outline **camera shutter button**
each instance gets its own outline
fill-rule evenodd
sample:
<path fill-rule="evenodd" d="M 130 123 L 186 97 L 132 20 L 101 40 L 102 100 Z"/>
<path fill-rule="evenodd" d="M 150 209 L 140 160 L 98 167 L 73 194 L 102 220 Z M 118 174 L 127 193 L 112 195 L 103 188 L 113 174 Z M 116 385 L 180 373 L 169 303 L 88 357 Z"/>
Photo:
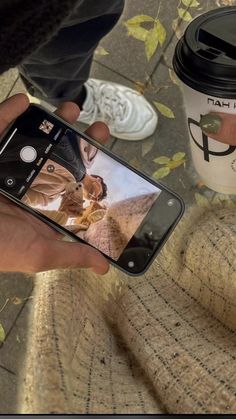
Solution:
<path fill-rule="evenodd" d="M 26 146 L 21 149 L 20 154 L 21 160 L 27 163 L 30 163 L 34 161 L 37 157 L 37 153 L 34 147 L 30 146 Z"/>

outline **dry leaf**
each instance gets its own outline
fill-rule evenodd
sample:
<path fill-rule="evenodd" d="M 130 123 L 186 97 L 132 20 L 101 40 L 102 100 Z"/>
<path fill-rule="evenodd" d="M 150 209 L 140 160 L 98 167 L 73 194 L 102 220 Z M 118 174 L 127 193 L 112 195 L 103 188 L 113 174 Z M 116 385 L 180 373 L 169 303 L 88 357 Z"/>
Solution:
<path fill-rule="evenodd" d="M 98 46 L 95 51 L 95 55 L 100 56 L 104 56 L 109 55 L 109 53 L 104 47 L 100 46 Z"/>
<path fill-rule="evenodd" d="M 164 43 L 166 39 L 166 30 L 162 23 L 161 23 L 159 19 L 155 22 L 154 28 L 155 26 L 157 33 L 159 41 L 161 45 L 161 47 Z"/>
<path fill-rule="evenodd" d="M 175 154 L 174 154 L 172 158 L 172 160 L 176 162 L 184 159 L 186 155 L 187 154 L 183 152 L 179 152 Z"/>
<path fill-rule="evenodd" d="M 223 194 L 216 194 L 212 200 L 212 204 L 217 205 L 221 205 L 232 208 L 233 207 L 235 207 L 236 203 L 230 197 L 230 196 Z"/>
<path fill-rule="evenodd" d="M 128 27 L 127 24 L 126 26 L 128 30 L 128 35 L 133 37 L 138 40 L 145 41 L 149 32 L 147 29 L 140 27 L 142 26 L 136 25 L 132 25 Z"/>
<path fill-rule="evenodd" d="M 167 163 L 167 167 L 168 167 L 172 170 L 184 164 L 185 162 L 185 160 L 182 160 L 178 161 L 169 161 L 171 162 Z"/>
<path fill-rule="evenodd" d="M 149 32 L 149 31 L 141 26 L 141 23 L 148 22 L 153 22 L 154 20 L 151 16 L 145 15 L 137 15 L 125 22 L 124 23 L 128 31 L 128 35 L 133 37 L 138 40 L 145 41 Z"/>
<path fill-rule="evenodd" d="M 148 22 L 153 22 L 154 20 L 155 19 L 148 15 L 137 15 L 130 19 L 125 22 L 125 26 L 138 25 L 136 24 L 140 25 L 141 23 Z"/>
<path fill-rule="evenodd" d="M 210 205 L 209 201 L 208 200 L 206 197 L 198 193 L 195 193 L 195 198 L 198 206 L 201 207 L 209 207 Z"/>
<path fill-rule="evenodd" d="M 22 304 L 24 300 L 20 298 L 15 296 L 15 298 L 14 296 L 11 300 L 12 304 L 17 305 Z"/>
<path fill-rule="evenodd" d="M 159 38 L 158 33 L 155 26 L 151 29 L 148 32 L 148 34 L 145 41 L 145 49 L 147 60 L 149 61 L 155 53 L 159 43 Z"/>
<path fill-rule="evenodd" d="M 154 172 L 152 176 L 157 180 L 161 179 L 169 175 L 170 171 L 171 170 L 167 167 L 163 167 Z"/>
<path fill-rule="evenodd" d="M 140 161 L 135 157 L 133 158 L 129 161 L 129 163 L 130 165 L 138 169 L 140 168 Z"/>
<path fill-rule="evenodd" d="M 142 157 L 143 157 L 149 153 L 152 149 L 154 145 L 155 141 L 155 139 L 153 138 L 147 140 L 142 143 Z"/>
<path fill-rule="evenodd" d="M 196 0 L 182 0 L 182 4 L 183 2 L 184 6 L 189 7 L 198 7 L 200 3 Z"/>
<path fill-rule="evenodd" d="M 139 92 L 139 93 L 143 95 L 146 89 L 146 85 L 143 83 L 139 81 L 136 81 L 134 84 L 134 86 L 135 90 Z"/>
<path fill-rule="evenodd" d="M 2 324 L 0 322 L 0 343 L 4 342 L 6 336 L 5 333 L 4 329 Z"/>
<path fill-rule="evenodd" d="M 164 165 L 170 162 L 170 158 L 169 158 L 166 156 L 162 156 L 155 158 L 153 161 L 158 164 L 163 165 Z"/>
<path fill-rule="evenodd" d="M 169 69 L 169 74 L 171 81 L 175 84 L 179 86 L 180 84 L 180 82 L 177 76 L 173 70 L 171 69 Z"/>
<path fill-rule="evenodd" d="M 187 11 L 185 10 L 187 9 L 180 8 L 176 9 L 178 10 L 179 17 L 183 19 L 184 21 L 189 22 L 193 19 L 192 18 L 191 14 Z"/>
<path fill-rule="evenodd" d="M 162 103 L 155 101 L 153 102 L 156 107 L 161 114 L 168 118 L 173 119 L 175 118 L 175 116 L 172 110 L 168 107 Z"/>

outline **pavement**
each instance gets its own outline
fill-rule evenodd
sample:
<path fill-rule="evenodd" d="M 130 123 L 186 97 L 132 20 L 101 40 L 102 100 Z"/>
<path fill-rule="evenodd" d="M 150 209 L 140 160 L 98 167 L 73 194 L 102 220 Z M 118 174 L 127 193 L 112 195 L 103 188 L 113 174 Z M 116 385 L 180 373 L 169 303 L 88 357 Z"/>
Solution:
<path fill-rule="evenodd" d="M 119 23 L 109 35 L 103 39 L 95 55 L 91 75 L 93 77 L 126 85 L 140 91 L 155 106 L 156 101 L 159 120 L 157 129 L 152 137 L 140 142 L 128 142 L 112 138 L 108 146 L 115 153 L 143 172 L 151 176 L 164 166 L 154 162 L 157 157 L 164 156 L 171 158 L 177 153 L 182 153 L 182 164 L 174 169 L 160 172 L 156 176 L 167 175 L 161 179 L 162 183 L 174 190 L 182 196 L 187 206 L 191 206 L 197 199 L 198 203 L 213 199 L 215 194 L 202 185 L 192 166 L 189 149 L 182 97 L 180 88 L 172 70 L 172 57 L 176 43 L 191 19 L 207 10 L 235 2 L 224 0 L 146 0 L 127 0 L 124 13 Z M 17 413 L 17 388 L 20 372 L 23 366 L 26 347 L 27 335 L 29 331 L 28 323 L 31 315 L 33 282 L 31 278 L 18 273 L 11 274 L 1 273 L 0 278 L 0 337 L 2 327 L 5 333 L 4 343 L 0 343 L 0 413 Z M 165 29 L 166 37 L 162 29 L 164 43 L 156 45 L 155 40 L 151 40 L 149 47 L 145 49 L 144 42 L 128 34 L 128 29 L 135 35 L 130 24 L 130 19 L 140 15 L 147 15 L 154 19 L 158 17 Z M 0 76 L 0 101 L 16 93 L 26 91 L 19 77 L 17 69 L 13 69 Z M 151 30 L 154 22 L 151 20 L 141 23 L 143 29 Z M 134 22 L 138 23 L 138 17 Z"/>

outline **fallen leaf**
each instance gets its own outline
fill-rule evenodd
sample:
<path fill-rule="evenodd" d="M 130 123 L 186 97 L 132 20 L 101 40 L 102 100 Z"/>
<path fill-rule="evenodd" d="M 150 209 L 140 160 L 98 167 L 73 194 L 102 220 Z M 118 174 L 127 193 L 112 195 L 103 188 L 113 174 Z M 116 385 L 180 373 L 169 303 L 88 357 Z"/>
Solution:
<path fill-rule="evenodd" d="M 180 160 L 178 161 L 169 161 L 171 162 L 167 163 L 167 168 L 168 166 L 171 170 L 176 168 L 184 164 L 185 164 L 185 160 Z"/>
<path fill-rule="evenodd" d="M 141 23 L 148 22 L 153 22 L 154 20 L 151 16 L 145 15 L 137 15 L 130 19 L 125 22 L 124 23 L 128 31 L 128 35 L 133 37 L 138 40 L 145 41 L 149 32 L 149 31 L 141 26 Z"/>
<path fill-rule="evenodd" d="M 153 138 L 147 140 L 142 143 L 142 157 L 143 157 L 149 153 L 152 149 L 154 145 L 155 141 L 155 139 Z"/>
<path fill-rule="evenodd" d="M 109 55 L 109 53 L 104 47 L 100 46 L 98 46 L 95 51 L 95 55 L 100 56 L 104 56 Z"/>
<path fill-rule="evenodd" d="M 172 160 L 176 162 L 184 159 L 186 155 L 187 154 L 183 152 L 179 152 L 175 154 L 174 154 L 172 158 Z"/>
<path fill-rule="evenodd" d="M 216 194 L 212 200 L 212 204 L 217 205 L 223 205 L 230 208 L 235 207 L 236 203 L 230 197 L 230 196 L 222 194 Z"/>
<path fill-rule="evenodd" d="M 154 28 L 155 26 L 157 33 L 159 41 L 161 45 L 161 47 L 164 43 L 166 39 L 166 30 L 162 23 L 161 23 L 159 19 L 155 22 Z"/>
<path fill-rule="evenodd" d="M 172 82 L 177 85 L 180 86 L 180 82 L 175 72 L 171 69 L 169 69 L 169 75 Z"/>
<path fill-rule="evenodd" d="M 148 34 L 145 41 L 145 49 L 147 60 L 149 61 L 155 53 L 159 43 L 159 39 L 158 34 L 155 27 L 153 28 L 148 31 Z"/>
<path fill-rule="evenodd" d="M 161 179 L 169 175 L 170 171 L 171 170 L 167 167 L 163 167 L 154 172 L 152 176 L 157 180 Z"/>
<path fill-rule="evenodd" d="M 156 107 L 161 114 L 168 118 L 173 119 L 175 118 L 175 116 L 172 110 L 168 107 L 162 103 L 155 101 L 153 102 Z"/>
<path fill-rule="evenodd" d="M 137 15 L 132 18 L 126 21 L 125 24 L 127 26 L 135 25 L 140 24 L 146 22 L 151 22 L 155 19 L 148 15 Z"/>
<path fill-rule="evenodd" d="M 143 28 L 139 25 L 132 25 L 130 26 L 126 26 L 128 30 L 128 35 L 133 37 L 138 40 L 145 41 L 146 41 L 147 36 L 149 32 L 147 29 Z"/>
<path fill-rule="evenodd" d="M 166 156 L 161 156 L 156 158 L 152 161 L 154 162 L 161 165 L 164 165 L 170 162 L 170 158 L 169 158 Z"/>
<path fill-rule="evenodd" d="M 139 92 L 139 93 L 143 95 L 146 89 L 146 85 L 143 83 L 139 81 L 136 81 L 134 84 L 134 86 L 135 90 Z"/>
<path fill-rule="evenodd" d="M 0 322 L 0 343 L 4 342 L 6 336 L 5 333 L 4 329 L 2 324 Z"/>
<path fill-rule="evenodd" d="M 140 161 L 135 157 L 133 158 L 129 161 L 129 163 L 130 165 L 138 169 L 140 168 Z"/>
<path fill-rule="evenodd" d="M 206 197 L 198 193 L 195 193 L 195 198 L 198 206 L 201 207 L 209 207 L 210 205 L 209 201 L 208 200 Z"/>
<path fill-rule="evenodd" d="M 179 25 L 179 19 L 177 18 L 173 20 L 172 23 L 172 28 L 175 32 L 176 31 Z"/>
<path fill-rule="evenodd" d="M 182 0 L 182 3 L 187 7 L 198 7 L 200 3 L 196 0 Z"/>
<path fill-rule="evenodd" d="M 183 19 L 184 21 L 189 22 L 193 19 L 192 18 L 191 14 L 187 11 L 185 10 L 187 9 L 180 8 L 176 9 L 178 10 L 179 17 Z"/>
<path fill-rule="evenodd" d="M 22 304 L 24 300 L 20 298 L 15 296 L 15 298 L 14 296 L 11 300 L 12 304 L 17 305 Z"/>

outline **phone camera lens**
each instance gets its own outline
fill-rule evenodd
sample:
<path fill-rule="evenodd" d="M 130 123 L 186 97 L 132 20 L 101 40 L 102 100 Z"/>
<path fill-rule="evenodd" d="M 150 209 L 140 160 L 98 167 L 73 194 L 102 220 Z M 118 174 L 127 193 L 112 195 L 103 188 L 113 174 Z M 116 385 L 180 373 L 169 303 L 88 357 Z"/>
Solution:
<path fill-rule="evenodd" d="M 130 268 L 134 268 L 135 264 L 133 261 L 129 261 L 128 264 L 129 269 Z"/>
<path fill-rule="evenodd" d="M 171 207 L 173 207 L 175 204 L 175 199 L 170 199 L 168 202 L 168 206 Z"/>
<path fill-rule="evenodd" d="M 5 179 L 5 183 L 7 187 L 11 188 L 15 186 L 16 182 L 15 178 L 11 176 L 10 176 Z"/>

